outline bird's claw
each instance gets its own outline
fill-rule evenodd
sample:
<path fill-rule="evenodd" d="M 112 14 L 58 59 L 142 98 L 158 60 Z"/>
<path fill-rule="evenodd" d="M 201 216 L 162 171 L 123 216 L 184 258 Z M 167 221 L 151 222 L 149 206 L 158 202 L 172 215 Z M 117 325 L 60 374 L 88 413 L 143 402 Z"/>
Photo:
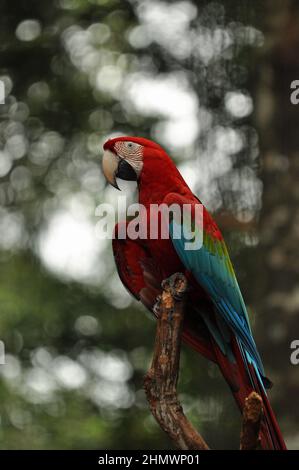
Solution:
<path fill-rule="evenodd" d="M 163 296 L 159 295 L 156 297 L 156 301 L 154 305 L 153 306 L 153 313 L 158 317 L 160 313 L 160 309 L 162 297 Z"/>
<path fill-rule="evenodd" d="M 177 300 L 181 300 L 185 294 L 188 288 L 188 285 L 187 280 L 184 274 L 180 273 L 175 273 L 168 278 L 162 281 L 161 285 L 163 290 L 170 292 L 173 297 Z"/>

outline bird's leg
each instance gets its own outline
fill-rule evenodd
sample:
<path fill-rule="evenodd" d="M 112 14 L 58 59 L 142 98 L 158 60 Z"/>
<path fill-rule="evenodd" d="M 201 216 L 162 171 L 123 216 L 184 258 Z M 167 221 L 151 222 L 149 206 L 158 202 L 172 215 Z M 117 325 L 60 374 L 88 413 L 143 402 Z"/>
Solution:
<path fill-rule="evenodd" d="M 156 299 L 156 301 L 153 307 L 153 312 L 155 315 L 155 316 L 159 317 L 160 313 L 160 309 L 162 300 L 162 295 L 158 295 Z"/>
<path fill-rule="evenodd" d="M 176 300 L 182 300 L 188 289 L 188 286 L 186 278 L 182 273 L 175 273 L 168 278 L 162 281 L 161 286 L 163 290 L 168 293 Z M 160 313 L 160 309 L 162 301 L 162 294 L 157 296 L 156 301 L 153 307 L 153 310 L 156 316 L 158 317 Z M 164 300 L 165 302 L 165 297 Z"/>
<path fill-rule="evenodd" d="M 176 273 L 172 275 L 167 279 L 163 280 L 161 286 L 163 290 L 170 293 L 175 300 L 182 300 L 188 289 L 188 285 L 186 277 L 181 273 Z"/>

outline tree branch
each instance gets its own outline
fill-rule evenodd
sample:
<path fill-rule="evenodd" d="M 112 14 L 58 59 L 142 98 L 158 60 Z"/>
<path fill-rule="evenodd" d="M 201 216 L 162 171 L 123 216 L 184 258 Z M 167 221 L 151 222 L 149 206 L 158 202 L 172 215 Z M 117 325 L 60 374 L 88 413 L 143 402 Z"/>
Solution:
<path fill-rule="evenodd" d="M 259 435 L 263 410 L 262 398 L 255 392 L 253 392 L 246 398 L 243 413 L 243 418 L 241 434 L 240 441 L 240 450 L 261 450 Z"/>
<path fill-rule="evenodd" d="M 156 336 L 152 364 L 144 380 L 144 387 L 151 411 L 160 426 L 169 436 L 173 441 L 177 448 L 185 450 L 209 450 L 208 445 L 185 416 L 177 395 L 177 385 L 179 373 L 179 364 L 182 333 L 185 305 L 185 300 L 188 288 L 187 280 L 183 274 L 176 273 L 162 283 L 162 294 L 157 301 L 155 308 L 158 315 Z M 244 411 L 240 446 L 240 450 L 252 450 L 260 448 L 259 433 L 262 414 L 262 398 L 257 394 L 253 392 L 246 400 Z"/>
<path fill-rule="evenodd" d="M 144 386 L 151 411 L 161 427 L 170 437 L 174 442 L 178 448 L 187 450 L 190 449 L 198 449 L 207 450 L 208 446 L 203 439 L 196 431 L 184 415 L 182 407 L 178 399 L 176 391 L 179 371 L 179 365 L 181 338 L 184 313 L 184 300 L 187 289 L 187 281 L 185 277 L 179 274 L 175 274 L 162 283 L 163 292 L 156 307 L 159 313 L 153 360 L 150 369 L 147 374 L 144 381 Z"/>

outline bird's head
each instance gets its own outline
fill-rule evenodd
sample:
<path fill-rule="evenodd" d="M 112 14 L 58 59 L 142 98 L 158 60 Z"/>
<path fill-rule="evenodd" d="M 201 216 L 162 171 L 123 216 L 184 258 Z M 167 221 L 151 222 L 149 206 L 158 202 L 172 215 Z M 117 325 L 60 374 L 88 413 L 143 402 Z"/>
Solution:
<path fill-rule="evenodd" d="M 102 162 L 103 172 L 108 182 L 113 186 L 118 189 L 117 178 L 129 181 L 139 181 L 146 159 L 149 154 L 165 152 L 158 144 L 144 138 L 130 137 L 127 136 L 110 139 L 103 145 L 104 151 Z"/>

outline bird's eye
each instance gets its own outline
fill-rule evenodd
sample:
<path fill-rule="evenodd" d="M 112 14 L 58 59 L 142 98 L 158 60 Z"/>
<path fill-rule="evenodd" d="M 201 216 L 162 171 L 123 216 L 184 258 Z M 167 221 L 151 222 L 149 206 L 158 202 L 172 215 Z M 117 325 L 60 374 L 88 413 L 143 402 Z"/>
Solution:
<path fill-rule="evenodd" d="M 125 144 L 128 149 L 130 149 L 134 148 L 134 143 L 132 142 L 126 142 L 126 144 Z"/>

